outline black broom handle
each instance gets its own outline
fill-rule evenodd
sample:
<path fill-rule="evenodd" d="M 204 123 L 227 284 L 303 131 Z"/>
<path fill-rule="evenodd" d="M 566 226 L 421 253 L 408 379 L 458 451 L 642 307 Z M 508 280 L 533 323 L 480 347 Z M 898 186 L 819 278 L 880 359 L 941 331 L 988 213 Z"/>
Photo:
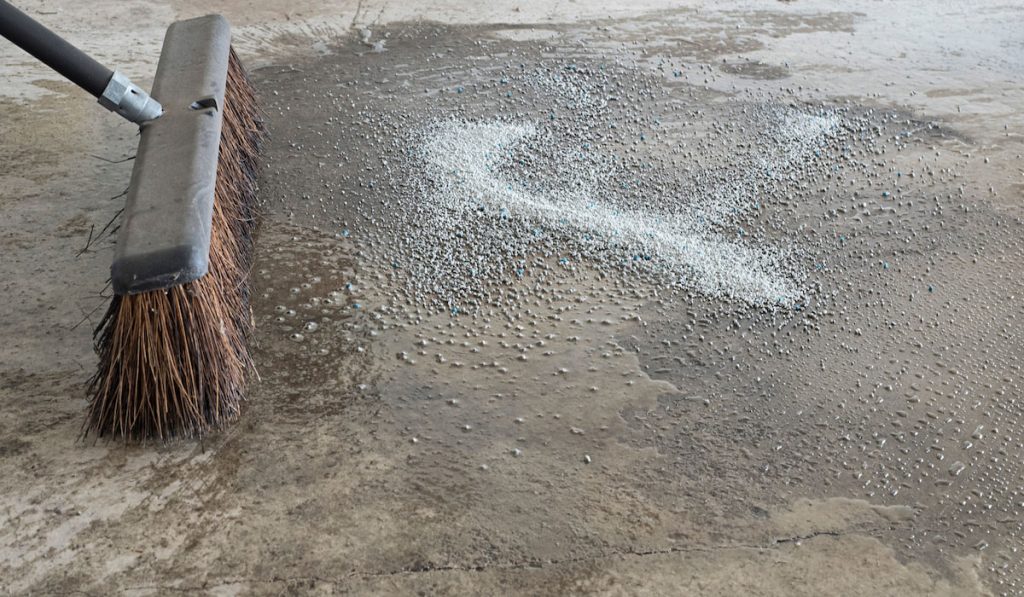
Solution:
<path fill-rule="evenodd" d="M 101 96 L 113 76 L 113 71 L 105 67 L 57 35 L 4 0 L 0 0 L 0 34 L 74 83 L 97 98 Z"/>

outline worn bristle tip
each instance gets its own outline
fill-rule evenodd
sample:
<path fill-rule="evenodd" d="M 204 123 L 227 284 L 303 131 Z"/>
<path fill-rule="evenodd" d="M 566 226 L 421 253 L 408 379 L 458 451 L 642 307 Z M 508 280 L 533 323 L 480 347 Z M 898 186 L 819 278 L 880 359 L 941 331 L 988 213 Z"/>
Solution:
<path fill-rule="evenodd" d="M 114 297 L 94 334 L 100 364 L 89 385 L 90 402 L 83 433 L 134 440 L 183 436 L 200 436 L 238 417 L 247 378 L 253 367 L 247 342 L 252 327 L 248 283 L 256 224 L 257 161 L 264 130 L 254 89 L 233 50 L 229 60 L 213 215 L 208 274 L 196 281 L 164 290 Z"/>

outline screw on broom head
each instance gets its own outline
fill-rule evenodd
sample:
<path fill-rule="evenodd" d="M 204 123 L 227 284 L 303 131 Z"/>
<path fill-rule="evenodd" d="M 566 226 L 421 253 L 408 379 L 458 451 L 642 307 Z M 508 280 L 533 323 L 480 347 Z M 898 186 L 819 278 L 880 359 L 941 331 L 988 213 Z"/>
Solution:
<path fill-rule="evenodd" d="M 233 50 L 229 48 L 222 106 L 214 106 L 222 119 L 218 152 L 210 152 L 216 161 L 216 180 L 210 212 L 208 262 L 192 281 L 190 274 L 154 290 L 116 294 L 95 333 L 100 366 L 89 384 L 90 402 L 83 432 L 128 439 L 163 438 L 201 435 L 237 417 L 248 373 L 254 369 L 246 341 L 252 327 L 248 285 L 256 223 L 257 160 L 264 129 L 254 90 Z M 205 109 L 211 107 L 203 104 L 192 109 Z M 132 184 L 138 183 L 134 172 Z"/>

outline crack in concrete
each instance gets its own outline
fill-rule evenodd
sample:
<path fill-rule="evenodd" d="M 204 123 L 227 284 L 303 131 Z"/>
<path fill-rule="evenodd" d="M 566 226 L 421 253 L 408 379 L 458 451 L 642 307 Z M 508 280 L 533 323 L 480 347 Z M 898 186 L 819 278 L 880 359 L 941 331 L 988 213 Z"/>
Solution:
<path fill-rule="evenodd" d="M 806 535 L 778 538 L 774 540 L 774 544 L 796 543 L 822 536 L 829 536 L 838 537 L 843 535 L 843 533 L 836 531 L 817 531 Z"/>
<path fill-rule="evenodd" d="M 822 537 L 841 537 L 852 535 L 874 536 L 880 533 L 903 530 L 907 527 L 889 526 L 844 531 L 836 530 L 823 530 L 801 535 L 775 538 L 769 543 L 736 543 L 707 546 L 671 547 L 656 549 L 618 549 L 607 553 L 560 559 L 535 560 L 474 566 L 458 565 L 421 565 L 392 570 L 369 572 L 353 571 L 341 577 L 302 576 L 263 578 L 239 577 L 196 586 L 180 587 L 161 585 L 149 585 L 126 588 L 126 591 L 164 591 L 187 592 L 205 591 L 238 584 L 320 583 L 332 585 L 342 584 L 357 579 L 387 578 L 437 572 L 485 572 L 493 570 L 515 571 L 594 562 L 605 559 L 657 556 L 684 553 L 712 553 L 734 550 L 748 550 L 765 551 Z"/>

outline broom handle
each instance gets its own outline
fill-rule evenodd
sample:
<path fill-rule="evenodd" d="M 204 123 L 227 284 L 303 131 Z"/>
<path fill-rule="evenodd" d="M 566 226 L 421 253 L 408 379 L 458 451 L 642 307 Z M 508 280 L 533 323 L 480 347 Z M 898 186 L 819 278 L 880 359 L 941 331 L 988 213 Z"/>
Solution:
<path fill-rule="evenodd" d="M 0 0 L 0 34 L 81 88 L 99 99 L 100 104 L 134 122 L 141 123 L 158 117 L 162 112 L 160 105 L 120 73 L 107 68 L 41 24 L 22 12 L 5 0 Z"/>
<path fill-rule="evenodd" d="M 4 0 L 0 0 L 0 34 L 74 83 L 97 98 L 101 96 L 108 83 L 113 75 L 113 71 L 105 67 L 39 23 Z"/>

